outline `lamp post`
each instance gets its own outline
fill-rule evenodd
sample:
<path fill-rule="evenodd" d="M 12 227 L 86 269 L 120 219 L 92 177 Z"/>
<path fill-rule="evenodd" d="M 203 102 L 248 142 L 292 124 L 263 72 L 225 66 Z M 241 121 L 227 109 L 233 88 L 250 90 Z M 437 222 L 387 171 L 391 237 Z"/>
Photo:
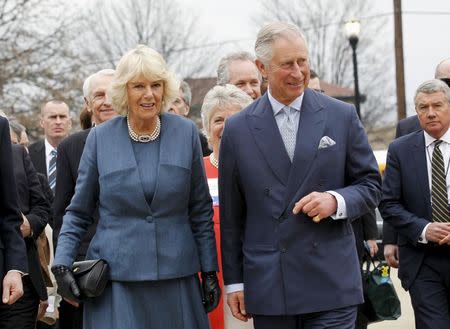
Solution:
<path fill-rule="evenodd" d="M 351 20 L 345 23 L 345 27 L 346 35 L 348 39 L 352 49 L 353 64 L 354 78 L 354 98 L 356 110 L 359 118 L 361 119 L 360 106 L 360 98 L 359 87 L 358 76 L 357 61 L 357 57 L 356 50 L 359 39 L 360 28 L 360 24 L 359 20 Z"/>

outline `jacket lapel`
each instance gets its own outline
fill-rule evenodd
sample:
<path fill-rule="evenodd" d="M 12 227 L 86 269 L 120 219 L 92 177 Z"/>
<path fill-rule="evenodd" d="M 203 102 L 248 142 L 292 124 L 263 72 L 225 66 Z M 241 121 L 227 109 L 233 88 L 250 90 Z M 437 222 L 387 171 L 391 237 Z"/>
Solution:
<path fill-rule="evenodd" d="M 298 190 L 301 189 L 304 181 L 307 176 L 316 157 L 320 140 L 323 136 L 326 120 L 326 114 L 316 95 L 305 88 L 305 92 L 301 108 L 299 125 L 297 135 L 295 152 L 291 170 L 289 176 L 288 192 L 286 195 L 286 205 L 287 207 Z"/>
<path fill-rule="evenodd" d="M 260 150 L 269 166 L 282 184 L 287 185 L 289 172 L 291 167 L 291 163 L 287 153 L 274 117 L 274 114 L 266 93 L 258 102 L 252 112 L 247 115 L 248 124 L 257 146 Z"/>
<path fill-rule="evenodd" d="M 115 140 L 112 145 L 120 145 L 125 143 L 124 147 L 118 147 L 118 149 L 122 150 L 120 157 L 120 165 L 118 169 L 125 169 L 130 168 L 131 172 L 129 179 L 136 182 L 136 198 L 138 198 L 136 201 L 136 205 L 145 205 L 148 212 L 150 212 L 150 208 L 145 196 L 136 160 L 131 139 L 128 133 L 126 118 L 122 118 L 120 122 L 120 126 L 119 133 L 114 136 Z"/>
<path fill-rule="evenodd" d="M 421 195 L 423 196 L 424 200 L 424 204 L 426 205 L 429 218 L 431 218 L 431 205 L 430 201 L 431 199 L 429 186 L 430 186 L 428 175 L 427 163 L 425 145 L 425 141 L 424 136 L 422 131 L 416 132 L 415 141 L 411 148 L 411 153 L 413 158 L 413 162 L 414 172 L 416 173 L 417 183 L 422 191 Z"/>

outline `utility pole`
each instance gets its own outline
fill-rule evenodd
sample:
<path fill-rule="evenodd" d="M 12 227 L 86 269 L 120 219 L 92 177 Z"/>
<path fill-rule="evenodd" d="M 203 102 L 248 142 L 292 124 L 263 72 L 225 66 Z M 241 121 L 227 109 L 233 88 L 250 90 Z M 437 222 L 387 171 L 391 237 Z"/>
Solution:
<path fill-rule="evenodd" d="M 394 4 L 394 16 L 395 38 L 395 52 L 396 74 L 397 105 L 397 119 L 400 120 L 406 117 L 406 111 L 405 88 L 404 70 L 403 49 L 402 19 L 401 0 L 393 0 Z"/>

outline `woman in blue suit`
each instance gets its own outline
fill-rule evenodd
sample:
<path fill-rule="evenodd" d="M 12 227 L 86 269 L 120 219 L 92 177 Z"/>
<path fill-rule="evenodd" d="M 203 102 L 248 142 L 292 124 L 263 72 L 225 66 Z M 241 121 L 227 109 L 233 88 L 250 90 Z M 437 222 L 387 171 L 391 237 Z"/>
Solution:
<path fill-rule="evenodd" d="M 209 328 L 206 312 L 216 307 L 220 297 L 216 274 L 218 267 L 212 217 L 212 204 L 204 172 L 202 154 L 197 130 L 192 122 L 179 116 L 163 113 L 178 92 L 178 87 L 160 54 L 150 48 L 141 45 L 125 54 L 117 66 L 110 93 L 113 107 L 122 115 L 92 129 L 88 137 L 80 163 L 75 193 L 64 217 L 53 267 L 60 293 L 66 299 L 77 301 L 79 294 L 71 269 L 81 239 L 92 221 L 92 216 L 98 205 L 99 223 L 87 253 L 87 259 L 105 259 L 110 265 L 110 280 L 103 294 L 84 303 L 84 329 L 145 328 Z M 200 288 L 197 272 L 202 272 L 202 284 Z"/>

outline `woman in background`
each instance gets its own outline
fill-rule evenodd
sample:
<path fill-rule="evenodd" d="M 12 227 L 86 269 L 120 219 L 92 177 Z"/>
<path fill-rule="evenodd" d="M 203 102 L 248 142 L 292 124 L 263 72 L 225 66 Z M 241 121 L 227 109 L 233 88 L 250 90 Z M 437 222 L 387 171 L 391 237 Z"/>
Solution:
<path fill-rule="evenodd" d="M 209 91 L 206 95 L 201 109 L 201 113 L 204 131 L 207 137 L 209 145 L 213 151 L 208 157 L 204 157 L 204 163 L 210 192 L 213 200 L 214 216 L 214 229 L 218 251 L 219 263 L 219 280 L 222 291 L 223 289 L 223 280 L 221 271 L 220 231 L 218 185 L 218 174 L 219 152 L 220 142 L 226 119 L 233 114 L 238 112 L 248 105 L 253 101 L 251 97 L 241 90 L 233 85 L 228 84 L 223 86 L 216 86 Z M 246 322 L 239 321 L 233 317 L 228 306 L 224 306 L 223 297 L 219 305 L 216 310 L 209 314 L 210 323 L 212 329 L 236 329 L 253 328 L 252 321 Z M 226 294 L 223 294 L 225 299 Z"/>

